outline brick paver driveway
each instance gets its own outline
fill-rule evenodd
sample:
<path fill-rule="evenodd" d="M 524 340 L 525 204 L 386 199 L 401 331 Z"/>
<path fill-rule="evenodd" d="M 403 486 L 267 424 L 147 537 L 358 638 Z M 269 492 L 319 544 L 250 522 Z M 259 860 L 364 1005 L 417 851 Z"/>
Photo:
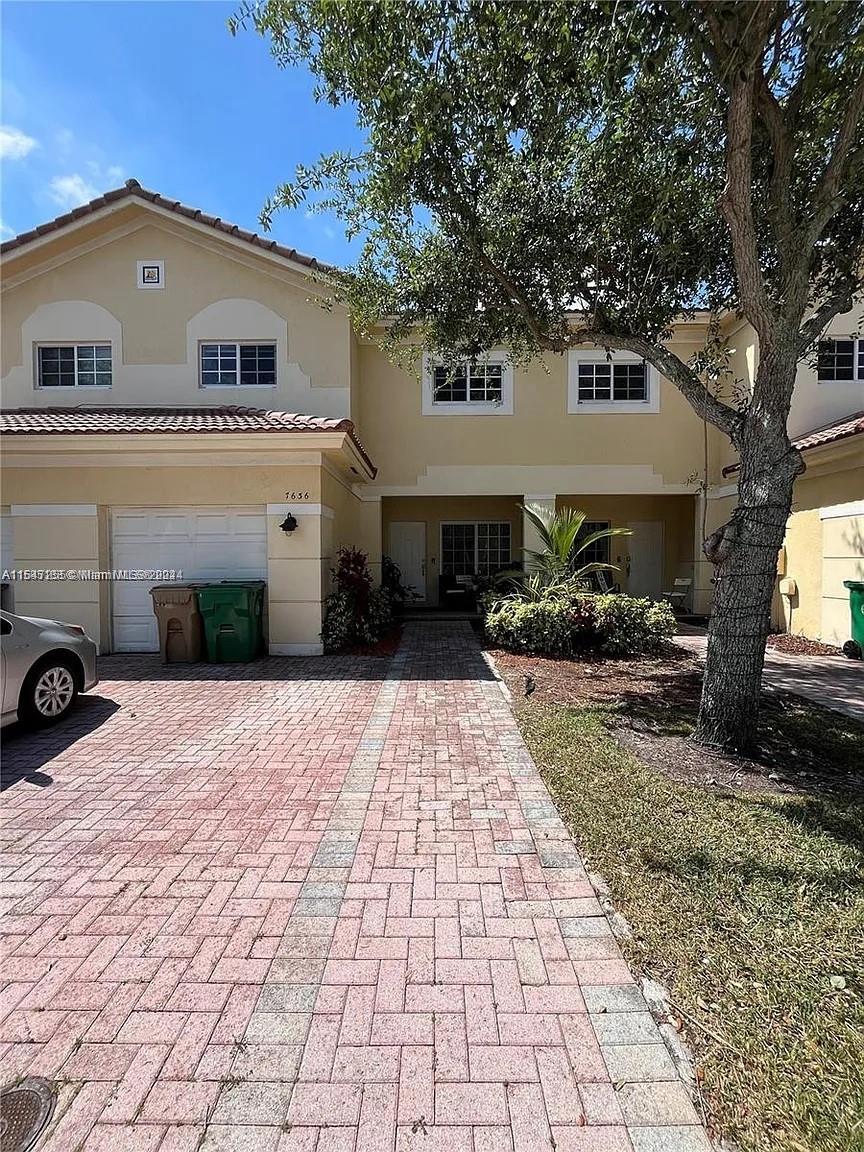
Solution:
<path fill-rule="evenodd" d="M 59 1103 L 44 1152 L 410 1152 L 687 1152 L 709 1148 L 692 1105 L 618 949 L 586 875 L 467 625 L 409 625 L 395 660 L 272 660 L 243 668 L 164 670 L 148 658 L 103 660 L 100 696 L 84 702 L 73 720 L 45 735 L 12 734 L 5 749 L 3 930 L 2 1079 L 41 1074 L 59 1081 Z"/>

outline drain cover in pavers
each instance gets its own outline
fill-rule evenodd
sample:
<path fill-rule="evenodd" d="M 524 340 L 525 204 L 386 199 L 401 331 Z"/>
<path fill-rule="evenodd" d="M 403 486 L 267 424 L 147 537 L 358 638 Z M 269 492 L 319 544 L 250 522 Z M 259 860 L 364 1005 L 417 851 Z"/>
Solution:
<path fill-rule="evenodd" d="M 0 1091 L 0 1146 L 4 1152 L 27 1152 L 33 1147 L 50 1120 L 55 1104 L 54 1086 L 48 1081 L 40 1078 L 30 1078 Z"/>

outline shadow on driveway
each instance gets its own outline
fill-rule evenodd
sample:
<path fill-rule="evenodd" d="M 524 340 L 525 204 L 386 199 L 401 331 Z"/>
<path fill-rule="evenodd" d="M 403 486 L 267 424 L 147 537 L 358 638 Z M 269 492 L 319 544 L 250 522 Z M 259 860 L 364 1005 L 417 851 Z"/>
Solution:
<path fill-rule="evenodd" d="M 0 769 L 0 792 L 23 780 L 43 788 L 53 783 L 53 778 L 39 770 L 85 736 L 96 730 L 119 710 L 120 706 L 112 700 L 98 695 L 81 695 L 74 708 L 66 719 L 49 728 L 35 730 L 16 723 L 3 730 L 2 738 L 2 765 Z"/>

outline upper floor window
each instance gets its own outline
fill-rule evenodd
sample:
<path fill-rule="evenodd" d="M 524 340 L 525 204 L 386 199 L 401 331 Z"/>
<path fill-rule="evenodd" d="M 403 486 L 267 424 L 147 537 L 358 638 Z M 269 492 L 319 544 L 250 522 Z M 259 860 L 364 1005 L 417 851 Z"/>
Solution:
<path fill-rule="evenodd" d="M 434 367 L 434 402 L 463 403 L 488 403 L 499 404 L 503 401 L 502 390 L 503 364 L 499 362 L 486 362 L 484 363 L 462 363 L 452 368 L 441 365 Z"/>
<path fill-rule="evenodd" d="M 818 346 L 817 367 L 817 377 L 819 382 L 851 382 L 857 380 L 864 380 L 864 339 L 841 338 L 820 341 Z"/>
<path fill-rule="evenodd" d="M 589 401 L 635 401 L 644 402 L 647 398 L 647 377 L 645 362 L 612 363 L 606 362 L 580 362 L 578 366 L 578 398 L 580 402 Z"/>
<path fill-rule="evenodd" d="M 201 387 L 276 387 L 276 343 L 232 343 L 208 343 L 200 345 L 201 377 Z"/>
<path fill-rule="evenodd" d="M 570 351 L 568 359 L 568 412 L 575 413 L 581 410 L 595 412 L 658 412 L 660 397 L 659 380 L 649 364 L 624 352 L 617 352 L 607 355 L 596 350 L 576 348 Z"/>
<path fill-rule="evenodd" d="M 112 350 L 110 345 L 92 344 L 65 344 L 67 345 L 39 346 L 37 351 L 39 387 L 112 387 Z"/>
<path fill-rule="evenodd" d="M 508 415 L 513 413 L 513 371 L 503 350 L 474 361 L 466 361 L 453 365 L 433 361 L 428 355 L 424 357 L 423 388 L 423 401 L 422 408 L 424 415 L 501 414 Z"/>

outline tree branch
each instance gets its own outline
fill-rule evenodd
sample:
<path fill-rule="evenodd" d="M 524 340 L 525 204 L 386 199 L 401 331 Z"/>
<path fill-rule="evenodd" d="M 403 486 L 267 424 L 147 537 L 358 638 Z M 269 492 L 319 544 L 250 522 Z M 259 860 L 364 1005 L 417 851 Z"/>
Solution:
<path fill-rule="evenodd" d="M 706 419 L 729 437 L 733 444 L 737 445 L 739 432 L 743 419 L 741 414 L 715 397 L 705 385 L 694 370 L 667 347 L 654 344 L 640 337 L 629 335 L 612 334 L 602 330 L 587 328 L 574 330 L 569 346 L 591 343 L 613 350 L 631 351 L 651 363 L 653 367 L 677 387 L 699 417 Z"/>
<path fill-rule="evenodd" d="M 861 282 L 856 277 L 851 277 L 821 304 L 801 327 L 798 336 L 797 346 L 798 356 L 802 356 L 812 344 L 823 332 L 832 319 L 837 315 L 849 312 L 852 308 L 856 291 L 861 288 Z"/>
<path fill-rule="evenodd" d="M 775 5 L 766 3 L 752 3 L 745 28 L 725 28 L 721 9 L 703 0 L 700 7 L 704 14 L 717 60 L 721 63 L 728 92 L 728 103 L 726 115 L 725 186 L 718 208 L 729 229 L 735 261 L 742 309 L 755 328 L 763 345 L 769 345 L 775 319 L 762 274 L 752 200 L 752 168 L 753 124 L 757 85 L 764 81 L 762 66 L 766 42 L 776 20 Z M 741 10 L 741 20 L 747 10 L 745 5 Z"/>
<path fill-rule="evenodd" d="M 861 148 L 854 150 L 858 127 L 864 108 L 864 71 L 863 69 L 850 96 L 834 149 L 815 194 L 810 222 L 805 242 L 808 250 L 816 243 L 827 225 L 842 205 L 843 197 L 840 191 L 850 160 L 860 160 L 862 152 Z"/>
<path fill-rule="evenodd" d="M 727 110 L 726 185 L 719 204 L 720 212 L 729 227 L 738 278 L 742 309 L 755 328 L 763 345 L 770 342 L 774 319 L 761 271 L 752 202 L 752 135 L 754 100 L 754 78 L 745 74 L 734 79 Z"/>

